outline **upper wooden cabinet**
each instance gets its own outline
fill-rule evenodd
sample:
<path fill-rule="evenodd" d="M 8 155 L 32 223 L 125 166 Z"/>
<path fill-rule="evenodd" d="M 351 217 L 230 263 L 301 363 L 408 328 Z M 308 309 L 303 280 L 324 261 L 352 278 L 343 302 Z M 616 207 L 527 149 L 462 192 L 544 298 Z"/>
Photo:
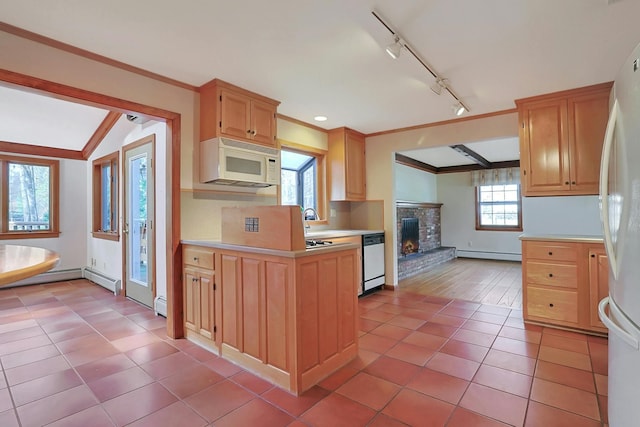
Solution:
<path fill-rule="evenodd" d="M 365 173 L 365 135 L 348 128 L 343 127 L 328 131 L 327 178 L 330 201 L 362 201 L 366 199 Z"/>
<path fill-rule="evenodd" d="M 572 90 L 554 93 L 515 101 L 519 112 L 522 195 L 527 196 L 582 195 L 598 194 L 601 151 L 609 112 L 609 96 L 612 82 Z"/>
<path fill-rule="evenodd" d="M 279 102 L 245 90 L 220 80 L 216 79 L 200 87 L 200 141 L 220 136 L 270 146 L 276 146 L 276 113 Z"/>

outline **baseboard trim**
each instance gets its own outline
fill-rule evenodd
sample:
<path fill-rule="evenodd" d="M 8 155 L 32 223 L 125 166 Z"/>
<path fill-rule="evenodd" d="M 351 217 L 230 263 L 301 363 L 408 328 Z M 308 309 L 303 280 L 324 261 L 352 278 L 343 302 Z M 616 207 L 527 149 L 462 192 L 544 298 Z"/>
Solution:
<path fill-rule="evenodd" d="M 457 250 L 457 258 L 465 258 L 486 259 L 491 260 L 514 261 L 522 261 L 522 255 L 515 253 L 505 253 L 497 252 L 479 251 Z"/>

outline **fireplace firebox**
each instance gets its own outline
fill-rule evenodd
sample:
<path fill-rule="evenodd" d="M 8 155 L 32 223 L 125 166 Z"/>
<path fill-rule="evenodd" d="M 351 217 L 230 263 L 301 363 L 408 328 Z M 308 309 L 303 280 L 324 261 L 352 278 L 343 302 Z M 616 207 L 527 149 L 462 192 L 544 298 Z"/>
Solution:
<path fill-rule="evenodd" d="M 410 254 L 419 252 L 419 222 L 418 218 L 402 218 L 401 237 L 401 253 L 406 256 Z"/>

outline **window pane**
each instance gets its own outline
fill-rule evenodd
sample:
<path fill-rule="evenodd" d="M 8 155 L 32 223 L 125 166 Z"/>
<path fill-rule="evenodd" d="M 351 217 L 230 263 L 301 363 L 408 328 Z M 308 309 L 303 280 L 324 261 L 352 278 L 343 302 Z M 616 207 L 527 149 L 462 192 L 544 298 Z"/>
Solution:
<path fill-rule="evenodd" d="M 281 172 L 281 201 L 282 205 L 295 205 L 299 204 L 297 199 L 298 189 L 297 176 L 297 172 L 292 170 L 282 169 Z"/>
<path fill-rule="evenodd" d="M 481 227 L 485 226 L 508 227 L 520 227 L 518 211 L 519 207 L 519 192 L 517 183 L 512 185 L 495 185 L 479 186 L 478 206 L 479 224 Z"/>
<path fill-rule="evenodd" d="M 101 231 L 112 231 L 111 216 L 111 164 L 102 165 L 101 172 L 101 211 Z"/>
<path fill-rule="evenodd" d="M 302 197 L 303 201 L 302 206 L 305 208 L 312 208 L 316 209 L 316 194 L 315 187 L 316 189 L 315 180 L 316 174 L 315 161 L 311 166 L 304 170 L 302 174 Z"/>
<path fill-rule="evenodd" d="M 18 230 L 50 230 L 50 167 L 46 166 L 22 164 L 9 162 L 9 231 Z"/>

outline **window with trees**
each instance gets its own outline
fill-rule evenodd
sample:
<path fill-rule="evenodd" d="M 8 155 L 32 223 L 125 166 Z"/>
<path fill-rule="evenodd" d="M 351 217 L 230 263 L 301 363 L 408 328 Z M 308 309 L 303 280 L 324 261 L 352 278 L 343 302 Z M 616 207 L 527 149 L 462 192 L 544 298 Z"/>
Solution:
<path fill-rule="evenodd" d="M 92 231 L 93 237 L 114 240 L 119 240 L 118 213 L 118 174 L 119 152 L 115 152 L 106 156 L 100 158 L 93 161 L 93 227 Z"/>
<path fill-rule="evenodd" d="M 500 185 L 481 185 L 477 186 L 476 199 L 476 230 L 485 230 L 522 231 L 521 201 L 519 184 L 502 184 Z"/>
<path fill-rule="evenodd" d="M 313 219 L 310 211 L 305 215 L 308 220 L 320 220 L 324 215 L 324 195 L 323 191 L 324 161 L 324 152 L 307 148 L 284 146 L 281 151 L 281 175 L 280 196 L 282 205 L 300 205 L 303 209 L 312 208 L 318 213 L 318 217 Z"/>
<path fill-rule="evenodd" d="M 0 239 L 10 239 L 57 237 L 59 233 L 59 160 L 12 156 L 0 156 L 1 196 L 2 202 L 0 212 Z"/>

